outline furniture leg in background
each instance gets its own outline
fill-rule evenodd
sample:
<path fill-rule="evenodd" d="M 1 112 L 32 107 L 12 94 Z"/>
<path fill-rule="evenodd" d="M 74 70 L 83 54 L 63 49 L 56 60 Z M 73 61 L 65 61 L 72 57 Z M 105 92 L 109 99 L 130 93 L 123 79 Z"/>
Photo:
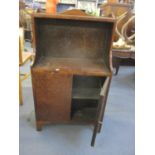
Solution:
<path fill-rule="evenodd" d="M 120 66 L 121 59 L 116 57 L 114 57 L 112 58 L 113 64 L 113 68 L 115 68 L 114 76 L 115 75 L 117 75 L 119 70 Z"/>
<path fill-rule="evenodd" d="M 113 60 L 112 58 L 113 62 L 113 67 L 116 68 L 115 75 L 117 75 L 119 70 L 121 60 L 131 58 L 131 59 L 135 59 L 135 50 L 133 49 L 113 49 L 112 52 Z"/>

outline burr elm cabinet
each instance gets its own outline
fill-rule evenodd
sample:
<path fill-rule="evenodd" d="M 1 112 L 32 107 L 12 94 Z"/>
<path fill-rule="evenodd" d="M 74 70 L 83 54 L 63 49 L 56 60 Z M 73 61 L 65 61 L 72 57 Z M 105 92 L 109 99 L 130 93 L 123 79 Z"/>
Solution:
<path fill-rule="evenodd" d="M 112 36 L 114 28 L 114 20 L 109 18 L 103 18 L 81 15 L 83 16 L 72 14 L 57 14 L 53 15 L 41 14 L 34 14 L 33 17 L 34 50 L 36 51 L 36 55 L 34 63 L 31 68 L 32 78 L 32 82 L 34 99 L 36 119 L 36 126 L 37 130 L 41 130 L 43 125 L 47 123 L 92 123 L 97 127 L 94 134 L 94 138 L 95 140 L 97 130 L 99 132 L 101 128 L 101 124 L 103 117 L 106 102 L 112 74 L 111 66 L 111 48 Z M 109 79 L 107 85 L 103 91 L 106 92 L 104 96 L 104 103 L 101 99 L 101 90 L 103 87 L 107 78 Z M 99 106 L 100 103 L 99 100 L 103 106 Z M 95 145 L 93 141 L 91 145 Z"/>

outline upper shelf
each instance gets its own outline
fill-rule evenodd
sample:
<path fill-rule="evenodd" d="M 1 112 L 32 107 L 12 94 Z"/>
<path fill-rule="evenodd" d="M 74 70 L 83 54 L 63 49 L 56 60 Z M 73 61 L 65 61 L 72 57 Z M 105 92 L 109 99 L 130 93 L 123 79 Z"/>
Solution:
<path fill-rule="evenodd" d="M 45 66 L 49 66 L 48 64 L 51 64 L 50 67 L 54 65 L 63 68 L 63 64 L 70 72 L 85 74 L 83 73 L 90 74 L 103 75 L 109 75 L 111 63 L 111 50 L 112 36 L 114 28 L 114 19 L 110 18 L 105 18 L 90 16 L 85 15 L 80 12 L 75 10 L 71 10 L 62 14 L 34 14 L 33 16 L 34 48 L 35 46 L 36 56 L 35 61 L 33 66 L 40 65 L 43 67 L 43 64 L 47 64 Z M 98 62 L 99 58 L 103 62 Z M 76 15 L 77 11 L 79 13 Z M 43 60 L 40 59 L 43 57 Z"/>

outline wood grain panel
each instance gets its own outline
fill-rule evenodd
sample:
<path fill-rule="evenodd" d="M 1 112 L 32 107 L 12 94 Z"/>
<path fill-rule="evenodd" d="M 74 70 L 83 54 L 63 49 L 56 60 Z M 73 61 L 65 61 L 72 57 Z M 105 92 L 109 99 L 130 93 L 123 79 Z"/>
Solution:
<path fill-rule="evenodd" d="M 52 58 L 42 57 L 39 61 L 39 62 L 35 67 L 35 69 L 42 70 L 51 70 L 55 71 L 55 69 L 59 69 L 59 72 L 69 74 L 86 75 L 94 75 L 98 76 L 111 75 L 111 73 L 107 66 L 105 64 L 103 60 L 104 59 L 95 59 L 97 60 L 92 59 L 88 59 L 70 58 Z"/>
<path fill-rule="evenodd" d="M 36 117 L 37 121 L 41 121 L 60 122 L 66 122 L 70 120 L 71 102 L 71 98 L 72 80 L 72 76 L 70 75 L 62 74 L 50 71 L 48 72 L 41 72 L 33 70 L 32 71 L 32 75 L 33 79 L 32 79 L 34 90 L 34 95 L 36 99 L 35 108 L 36 106 Z"/>

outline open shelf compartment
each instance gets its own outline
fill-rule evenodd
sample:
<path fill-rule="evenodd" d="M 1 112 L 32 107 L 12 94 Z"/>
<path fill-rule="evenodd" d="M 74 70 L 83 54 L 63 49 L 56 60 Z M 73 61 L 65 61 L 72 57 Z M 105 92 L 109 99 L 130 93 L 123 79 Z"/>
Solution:
<path fill-rule="evenodd" d="M 79 76 L 75 75 L 74 77 L 73 75 L 72 95 L 72 99 L 71 114 L 71 119 L 75 121 L 79 121 L 80 122 L 81 120 L 85 122 L 90 122 L 95 120 L 98 103 L 100 96 L 100 92 L 102 87 L 105 80 L 105 78 L 104 77 L 88 76 Z"/>

